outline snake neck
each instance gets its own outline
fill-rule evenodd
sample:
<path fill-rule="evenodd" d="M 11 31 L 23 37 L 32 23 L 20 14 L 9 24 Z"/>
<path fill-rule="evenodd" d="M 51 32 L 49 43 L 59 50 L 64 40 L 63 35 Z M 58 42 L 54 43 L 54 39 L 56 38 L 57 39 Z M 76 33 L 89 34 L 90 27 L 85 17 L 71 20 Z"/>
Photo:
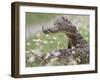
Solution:
<path fill-rule="evenodd" d="M 82 37 L 80 33 L 76 32 L 76 33 L 65 32 L 69 39 L 70 39 L 72 46 L 76 47 L 80 46 L 78 47 L 83 47 L 86 43 L 87 45 L 87 41 Z"/>

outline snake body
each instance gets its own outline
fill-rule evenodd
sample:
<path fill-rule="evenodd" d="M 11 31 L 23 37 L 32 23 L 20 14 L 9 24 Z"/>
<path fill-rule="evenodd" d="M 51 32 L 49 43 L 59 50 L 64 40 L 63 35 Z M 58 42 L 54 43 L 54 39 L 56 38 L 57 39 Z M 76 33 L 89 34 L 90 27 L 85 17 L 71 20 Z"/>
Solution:
<path fill-rule="evenodd" d="M 58 57 L 60 62 L 63 58 L 65 62 L 63 64 L 85 64 L 89 63 L 89 44 L 81 35 L 77 29 L 76 26 L 75 26 L 71 23 L 66 16 L 59 16 L 55 19 L 54 24 L 54 26 L 50 28 L 45 28 L 47 29 L 42 28 L 42 31 L 46 34 L 53 33 L 62 32 L 66 34 L 66 35 L 69 39 L 68 48 L 66 49 L 62 49 L 56 50 L 50 53 L 50 57 L 49 55 L 48 58 L 49 60 L 54 57 Z M 57 53 L 59 54 L 55 56 L 56 53 Z M 67 63 L 66 62 L 67 60 Z M 73 61 L 75 62 L 72 62 Z"/>

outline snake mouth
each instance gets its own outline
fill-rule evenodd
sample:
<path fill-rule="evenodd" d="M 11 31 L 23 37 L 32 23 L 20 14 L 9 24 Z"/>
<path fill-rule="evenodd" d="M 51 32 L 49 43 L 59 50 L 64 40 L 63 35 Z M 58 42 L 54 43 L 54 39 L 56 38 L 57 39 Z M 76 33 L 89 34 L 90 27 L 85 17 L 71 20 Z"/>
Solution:
<path fill-rule="evenodd" d="M 60 29 L 52 27 L 50 28 L 46 28 L 42 27 L 42 30 L 44 34 L 55 33 L 61 31 Z"/>
<path fill-rule="evenodd" d="M 43 26 L 42 29 L 42 30 L 44 34 L 55 33 L 60 32 L 64 33 L 68 35 L 74 35 L 75 37 L 76 34 L 72 32 L 63 30 L 61 29 L 50 27 L 52 28 L 46 28 L 46 30 Z"/>

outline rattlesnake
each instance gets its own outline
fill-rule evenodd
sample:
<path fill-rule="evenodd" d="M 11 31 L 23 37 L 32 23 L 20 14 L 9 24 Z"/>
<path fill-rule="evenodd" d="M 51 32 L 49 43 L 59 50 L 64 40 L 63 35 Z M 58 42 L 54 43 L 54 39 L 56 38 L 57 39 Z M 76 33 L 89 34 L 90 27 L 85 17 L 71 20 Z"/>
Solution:
<path fill-rule="evenodd" d="M 68 64 L 72 61 L 75 61 L 75 63 L 70 63 L 73 64 L 85 64 L 89 63 L 89 44 L 81 35 L 77 29 L 76 26 L 73 25 L 71 21 L 70 22 L 66 16 L 59 16 L 55 19 L 54 24 L 54 26 L 50 28 L 46 28 L 46 30 L 43 26 L 42 29 L 42 30 L 45 34 L 54 33 L 61 32 L 65 33 L 68 38 L 69 38 L 68 49 L 61 49 L 50 52 L 50 54 L 46 59 L 45 61 L 47 61 L 54 57 L 58 57 L 59 59 L 59 61 L 63 59 L 65 59 L 68 63 L 65 62 L 64 64 Z M 56 54 L 58 55 L 55 55 Z"/>

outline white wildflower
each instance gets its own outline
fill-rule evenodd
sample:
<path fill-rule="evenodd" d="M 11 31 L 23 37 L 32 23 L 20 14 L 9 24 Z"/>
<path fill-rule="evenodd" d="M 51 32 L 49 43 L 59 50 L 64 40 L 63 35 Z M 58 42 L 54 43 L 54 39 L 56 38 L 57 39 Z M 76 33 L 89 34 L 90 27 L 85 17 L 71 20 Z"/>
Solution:
<path fill-rule="evenodd" d="M 48 33 L 47 35 L 44 36 L 49 37 Z"/>
<path fill-rule="evenodd" d="M 51 66 L 57 64 L 57 62 L 58 58 L 53 58 L 50 60 L 51 61 L 47 63 L 46 66 Z"/>
<path fill-rule="evenodd" d="M 31 43 L 29 42 L 27 42 L 27 46 L 30 46 Z"/>
<path fill-rule="evenodd" d="M 59 45 L 62 43 L 60 42 L 56 43 Z"/>
<path fill-rule="evenodd" d="M 35 57 L 33 56 L 32 56 L 27 60 L 31 63 L 35 61 Z"/>
<path fill-rule="evenodd" d="M 26 53 L 29 53 L 29 51 L 26 51 Z"/>
<path fill-rule="evenodd" d="M 47 41 L 43 41 L 44 45 L 45 44 L 49 43 Z"/>
<path fill-rule="evenodd" d="M 38 42 L 42 40 L 38 39 L 36 41 Z"/>
<path fill-rule="evenodd" d="M 53 41 L 50 41 L 50 43 L 53 43 Z"/>
<path fill-rule="evenodd" d="M 34 42 L 36 42 L 36 39 L 31 40 Z"/>
<path fill-rule="evenodd" d="M 42 40 L 38 39 L 34 39 L 31 41 L 36 42 L 40 42 Z"/>
<path fill-rule="evenodd" d="M 36 52 L 34 51 L 36 50 L 31 50 L 32 53 Z"/>
<path fill-rule="evenodd" d="M 58 38 L 54 37 L 52 38 L 55 40 Z"/>

